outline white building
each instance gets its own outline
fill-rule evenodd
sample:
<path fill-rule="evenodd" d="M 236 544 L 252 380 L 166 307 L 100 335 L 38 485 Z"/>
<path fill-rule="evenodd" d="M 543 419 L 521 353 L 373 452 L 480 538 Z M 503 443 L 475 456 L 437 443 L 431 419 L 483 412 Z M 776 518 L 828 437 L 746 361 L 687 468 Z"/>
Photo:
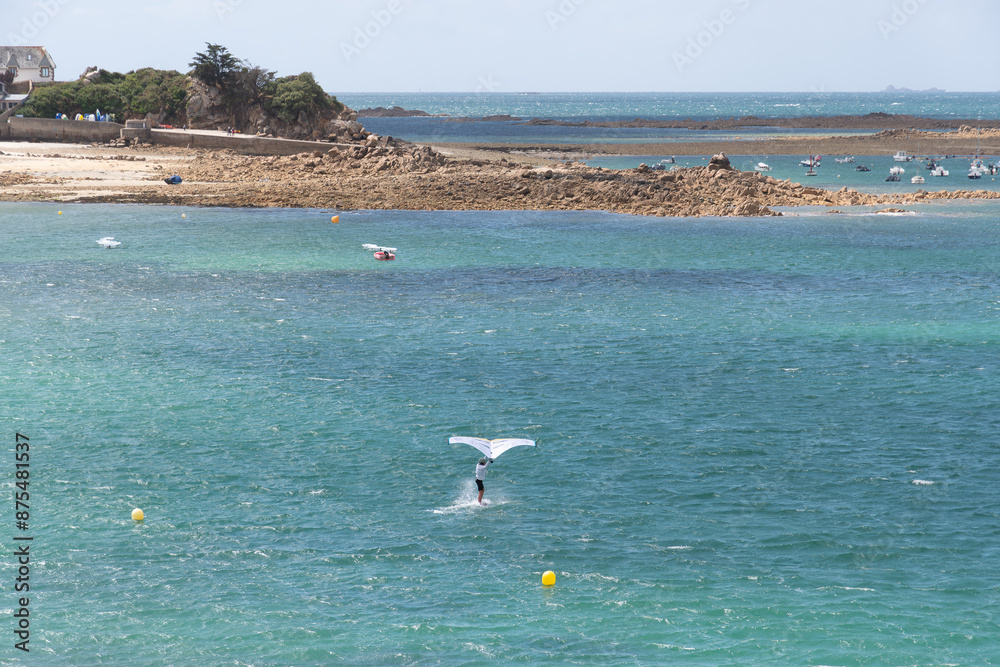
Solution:
<path fill-rule="evenodd" d="M 8 74 L 12 76 L 10 88 L 17 84 L 28 82 L 38 83 L 55 81 L 55 63 L 44 47 L 26 47 L 0 46 L 0 74 Z M 0 79 L 0 114 L 15 107 L 26 98 L 27 94 L 13 94 Z"/>
<path fill-rule="evenodd" d="M 55 63 L 44 47 L 30 47 L 0 46 L 0 70 L 14 74 L 13 83 L 28 81 L 38 83 L 55 81 Z"/>

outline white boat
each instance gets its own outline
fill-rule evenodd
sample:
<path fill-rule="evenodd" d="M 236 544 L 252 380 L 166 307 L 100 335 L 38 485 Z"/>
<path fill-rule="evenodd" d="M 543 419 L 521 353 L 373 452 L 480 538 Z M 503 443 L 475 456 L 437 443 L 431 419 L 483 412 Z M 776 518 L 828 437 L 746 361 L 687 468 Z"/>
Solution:
<path fill-rule="evenodd" d="M 848 164 L 856 162 L 854 157 L 845 157 L 843 158 L 835 158 L 835 162 L 837 163 L 844 164 Z"/>
<path fill-rule="evenodd" d="M 818 173 L 814 168 L 810 168 L 805 174 L 807 176 L 816 176 L 819 174 Z"/>
<path fill-rule="evenodd" d="M 930 172 L 930 176 L 943 177 L 949 176 L 949 171 L 945 169 L 942 165 L 936 165 Z"/>
<path fill-rule="evenodd" d="M 970 166 L 970 170 L 968 174 L 969 179 L 977 180 L 981 179 L 983 175 L 987 174 L 989 170 L 979 156 L 980 154 L 980 129 L 977 127 L 977 146 L 976 155 Z"/>
<path fill-rule="evenodd" d="M 913 160 L 912 156 L 907 155 L 906 151 L 897 151 L 893 158 L 897 162 L 909 162 Z"/>
<path fill-rule="evenodd" d="M 822 157 L 818 155 L 814 156 L 810 155 L 806 160 L 800 161 L 800 166 L 804 166 L 813 169 L 816 167 L 821 166 L 821 161 Z"/>
<path fill-rule="evenodd" d="M 923 184 L 925 183 L 925 179 L 921 176 L 919 174 L 914 176 L 911 179 L 911 183 L 914 184 Z"/>
<path fill-rule="evenodd" d="M 889 173 L 892 175 L 900 175 L 905 174 L 905 168 L 897 166 L 890 167 Z"/>
<path fill-rule="evenodd" d="M 759 172 L 769 172 L 773 169 L 769 165 L 763 162 L 758 162 L 756 166 L 755 165 L 755 170 Z"/>
<path fill-rule="evenodd" d="M 989 169 L 985 165 L 981 159 L 975 159 L 970 166 L 970 170 L 968 176 L 968 178 L 977 180 L 988 173 Z"/>
<path fill-rule="evenodd" d="M 121 242 L 116 240 L 112 237 L 105 237 L 96 241 L 102 247 L 110 249 L 117 248 L 121 246 Z"/>

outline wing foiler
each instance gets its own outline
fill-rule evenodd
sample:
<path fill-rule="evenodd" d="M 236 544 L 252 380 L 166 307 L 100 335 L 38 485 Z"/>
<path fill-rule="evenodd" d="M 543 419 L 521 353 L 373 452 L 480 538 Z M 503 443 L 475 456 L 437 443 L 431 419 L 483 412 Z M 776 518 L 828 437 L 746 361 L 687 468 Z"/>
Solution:
<path fill-rule="evenodd" d="M 481 438 L 456 436 L 449 439 L 450 444 L 467 444 L 477 449 L 484 454 L 487 458 L 494 459 L 498 458 L 500 455 L 514 447 L 525 446 L 535 447 L 536 443 L 532 440 L 524 439 L 504 438 L 491 440 Z"/>

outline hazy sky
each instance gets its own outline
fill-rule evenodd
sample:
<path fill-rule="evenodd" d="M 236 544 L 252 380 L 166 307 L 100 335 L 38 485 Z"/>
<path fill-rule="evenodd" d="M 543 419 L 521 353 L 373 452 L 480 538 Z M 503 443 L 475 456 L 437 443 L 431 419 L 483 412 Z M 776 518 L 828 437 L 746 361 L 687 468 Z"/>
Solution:
<path fill-rule="evenodd" d="M 0 44 L 46 45 L 56 62 L 59 80 L 75 79 L 89 65 L 122 72 L 146 66 L 187 71 L 191 58 L 209 42 L 224 45 L 236 56 L 284 75 L 310 70 L 329 93 L 390 92 L 709 91 L 879 91 L 890 85 L 919 89 L 935 87 L 953 91 L 1000 91 L 1000 70 L 994 62 L 999 50 L 1000 2 L 985 0 L 493 0 L 327 0 L 129 0 L 120 3 L 91 0 L 2 0 L 5 9 L 0 27 Z"/>

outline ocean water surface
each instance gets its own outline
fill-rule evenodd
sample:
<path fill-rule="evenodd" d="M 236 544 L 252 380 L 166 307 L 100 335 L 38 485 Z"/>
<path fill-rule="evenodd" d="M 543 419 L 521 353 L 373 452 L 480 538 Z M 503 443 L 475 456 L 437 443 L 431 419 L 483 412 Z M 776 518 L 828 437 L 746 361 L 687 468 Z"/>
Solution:
<path fill-rule="evenodd" d="M 400 106 L 406 109 L 473 118 L 504 114 L 525 118 L 548 118 L 565 120 L 626 121 L 636 118 L 709 120 L 755 116 L 762 118 L 780 118 L 809 116 L 865 115 L 871 113 L 893 113 L 935 118 L 998 119 L 998 93 L 928 92 L 900 92 L 855 93 L 839 92 L 732 93 L 569 93 L 491 92 L 482 91 L 470 93 L 337 93 L 338 98 L 353 109 Z"/>
<path fill-rule="evenodd" d="M 779 180 L 787 180 L 807 186 L 835 190 L 845 187 L 872 194 L 893 194 L 914 193 L 920 190 L 935 191 L 984 190 L 990 192 L 1000 191 L 1000 173 L 993 175 L 988 173 L 977 180 L 968 178 L 973 156 L 935 156 L 934 161 L 946 169 L 948 176 L 932 176 L 928 167 L 929 161 L 926 157 L 903 163 L 895 162 L 890 154 L 873 156 L 847 156 L 823 155 L 815 176 L 805 176 L 808 167 L 801 164 L 809 155 L 729 155 L 732 167 L 744 171 L 754 171 L 759 163 L 763 162 L 771 168 L 766 175 Z M 663 169 L 706 166 L 711 156 L 631 155 L 593 155 L 582 158 L 586 164 L 607 169 L 633 169 L 643 164 L 654 166 L 664 160 L 673 158 L 675 162 L 664 165 Z M 886 182 L 893 166 L 905 169 L 899 181 Z M 997 162 L 996 158 L 986 157 L 982 160 L 987 167 Z M 854 163 L 839 163 L 835 160 L 854 157 Z M 911 179 L 918 175 L 924 179 L 924 183 L 913 183 Z M 868 172 L 857 172 L 857 166 L 868 166 Z"/>
<path fill-rule="evenodd" d="M 870 130 L 841 131 L 751 127 L 728 130 L 697 131 L 663 128 L 617 128 L 526 125 L 517 121 L 456 122 L 454 118 L 477 118 L 506 114 L 523 119 L 552 119 L 567 121 L 698 120 L 732 119 L 747 116 L 774 119 L 807 116 L 863 115 L 881 113 L 964 120 L 1000 118 L 1000 93 L 897 92 L 865 93 L 808 92 L 804 93 L 529 93 L 483 92 L 475 93 L 346 93 L 337 97 L 353 109 L 398 106 L 452 118 L 361 118 L 366 128 L 381 135 L 396 136 L 423 143 L 448 142 L 473 143 L 646 143 L 650 142 L 760 140 L 789 136 L 824 136 L 873 134 Z"/>
<path fill-rule="evenodd" d="M 464 665 L 471 664 L 994 665 L 1000 652 L 1000 589 L 993 564 L 1000 550 L 996 473 L 1000 459 L 1000 283 L 998 206 L 974 202 L 923 207 L 915 215 L 805 215 L 764 219 L 659 219 L 598 213 L 345 211 L 333 225 L 328 211 L 191 209 L 139 206 L 0 204 L 0 349 L 8 508 L 13 509 L 15 436 L 31 438 L 31 520 L 23 531 L 5 511 L 4 540 L 31 535 L 31 655 L 13 650 L 16 564 L 3 558 L 4 664 Z M 450 435 L 533 438 L 540 446 L 505 453 L 487 475 L 486 507 L 474 504 L 475 450 L 447 443 Z M 396 245 L 396 262 L 376 262 L 361 243 Z M 94 241 L 112 234 L 123 244 L 107 251 Z M 545 570 L 557 572 L 556 586 L 540 585 Z"/>

